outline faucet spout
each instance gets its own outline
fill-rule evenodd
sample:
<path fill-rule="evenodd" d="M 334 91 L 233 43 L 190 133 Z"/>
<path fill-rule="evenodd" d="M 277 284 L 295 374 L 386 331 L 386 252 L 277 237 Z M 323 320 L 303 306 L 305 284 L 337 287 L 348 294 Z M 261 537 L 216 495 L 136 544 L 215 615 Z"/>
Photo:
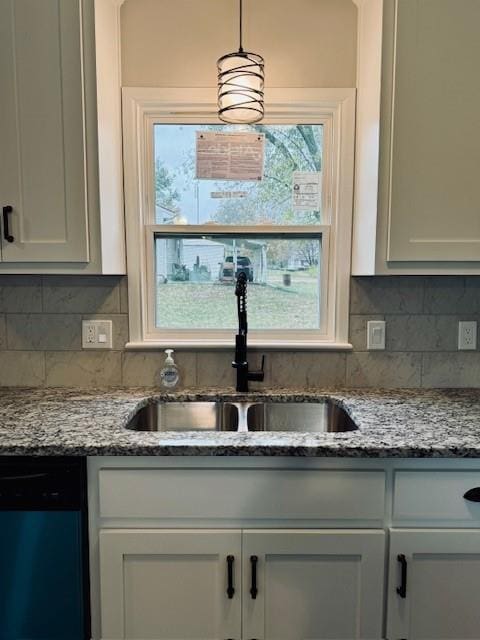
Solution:
<path fill-rule="evenodd" d="M 248 392 L 248 382 L 251 380 L 260 381 L 264 381 L 264 355 L 262 358 L 262 366 L 261 371 L 254 372 L 250 372 L 247 357 L 247 336 L 248 332 L 247 311 L 247 277 L 243 271 L 238 274 L 235 290 L 235 294 L 237 297 L 238 331 L 235 341 L 235 357 L 232 365 L 237 371 L 237 377 L 236 388 L 237 392 Z"/>

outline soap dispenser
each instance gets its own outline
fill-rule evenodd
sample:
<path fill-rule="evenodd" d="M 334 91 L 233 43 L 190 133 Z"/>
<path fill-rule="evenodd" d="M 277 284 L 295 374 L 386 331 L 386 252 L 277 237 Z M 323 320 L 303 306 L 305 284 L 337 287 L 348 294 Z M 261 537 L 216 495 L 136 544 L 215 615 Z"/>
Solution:
<path fill-rule="evenodd" d="M 180 376 L 178 368 L 174 361 L 172 355 L 174 351 L 171 349 L 166 349 L 165 352 L 167 355 L 164 365 L 160 373 L 161 382 L 164 387 L 168 388 L 172 388 L 176 387 L 179 381 Z"/>

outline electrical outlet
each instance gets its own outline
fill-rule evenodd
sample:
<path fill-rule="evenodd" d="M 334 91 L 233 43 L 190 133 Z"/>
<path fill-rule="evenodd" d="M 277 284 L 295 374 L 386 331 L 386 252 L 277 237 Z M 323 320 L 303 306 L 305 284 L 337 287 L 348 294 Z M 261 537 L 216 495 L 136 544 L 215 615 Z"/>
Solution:
<path fill-rule="evenodd" d="M 95 344 L 96 340 L 96 326 L 91 323 L 86 323 L 85 332 L 85 340 L 88 345 L 90 345 Z"/>
<path fill-rule="evenodd" d="M 458 325 L 458 350 L 476 350 L 477 344 L 477 321 L 460 321 Z"/>
<path fill-rule="evenodd" d="M 82 347 L 85 349 L 112 349 L 112 320 L 84 320 L 82 323 Z"/>
<path fill-rule="evenodd" d="M 385 350 L 385 345 L 386 325 L 385 321 L 367 321 L 367 350 Z"/>

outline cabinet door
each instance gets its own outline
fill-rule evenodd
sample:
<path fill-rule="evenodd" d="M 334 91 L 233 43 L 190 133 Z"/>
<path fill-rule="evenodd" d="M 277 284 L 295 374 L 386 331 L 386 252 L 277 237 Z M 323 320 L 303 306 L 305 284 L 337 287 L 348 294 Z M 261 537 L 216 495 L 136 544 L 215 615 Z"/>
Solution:
<path fill-rule="evenodd" d="M 388 261 L 480 261 L 480 184 L 478 173 L 480 165 L 480 75 L 478 71 L 480 44 L 478 29 L 480 22 L 480 2 L 476 0 L 397 0 L 394 84 L 393 129 L 391 159 Z"/>
<path fill-rule="evenodd" d="M 137 639 L 174 640 L 224 640 L 228 638 L 239 640 L 241 636 L 241 535 L 240 531 L 132 530 L 103 530 L 100 534 L 101 610 L 103 640 Z M 235 591 L 228 593 L 228 558 L 234 556 L 231 583 Z"/>
<path fill-rule="evenodd" d="M 88 249 L 82 67 L 82 0 L 0 0 L 0 83 L 1 105 L 0 132 L 0 207 L 11 206 L 13 211 L 8 215 L 12 243 L 7 241 L 2 233 L 2 260 L 6 262 L 87 262 L 89 257 Z"/>
<path fill-rule="evenodd" d="M 243 556 L 244 639 L 276 640 L 366 639 L 374 640 L 382 637 L 384 562 L 384 531 L 327 531 L 286 530 L 282 531 L 244 531 Z M 255 557 L 256 561 L 256 586 L 254 581 Z"/>
<path fill-rule="evenodd" d="M 388 640 L 477 640 L 480 636 L 480 609 L 479 605 L 480 583 L 480 531 L 448 530 L 393 530 L 391 536 L 390 574 L 388 601 Z M 402 586 L 402 561 L 406 562 L 405 598 L 396 591 Z"/>

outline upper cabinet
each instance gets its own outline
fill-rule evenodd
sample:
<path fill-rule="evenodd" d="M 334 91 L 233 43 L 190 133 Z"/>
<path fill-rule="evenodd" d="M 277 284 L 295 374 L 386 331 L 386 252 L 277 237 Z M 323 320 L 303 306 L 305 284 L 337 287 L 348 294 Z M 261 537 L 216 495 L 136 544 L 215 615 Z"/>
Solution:
<path fill-rule="evenodd" d="M 480 3 L 475 0 L 366 0 L 359 8 L 359 32 L 360 54 L 358 64 L 359 113 L 353 263 L 353 274 L 358 275 L 405 273 L 480 273 L 480 182 L 478 178 L 480 162 L 480 76 L 477 69 L 480 52 L 478 25 L 480 21 Z M 383 39 L 378 38 L 383 26 Z"/>
<path fill-rule="evenodd" d="M 2 209 L 2 222 L 0 272 L 75 273 L 124 273 L 122 209 L 101 212 L 98 176 L 95 47 L 93 0 L 0 0 L 0 90 L 2 97 L 2 115 L 0 119 L 0 205 Z"/>
<path fill-rule="evenodd" d="M 2 260 L 6 262 L 89 262 L 87 211 L 82 73 L 81 13 L 78 1 L 38 0 L 3 0 L 0 4 L 0 82 L 4 114 L 0 121 L 2 206 L 12 207 L 4 214 L 4 232 L 2 246 Z"/>

